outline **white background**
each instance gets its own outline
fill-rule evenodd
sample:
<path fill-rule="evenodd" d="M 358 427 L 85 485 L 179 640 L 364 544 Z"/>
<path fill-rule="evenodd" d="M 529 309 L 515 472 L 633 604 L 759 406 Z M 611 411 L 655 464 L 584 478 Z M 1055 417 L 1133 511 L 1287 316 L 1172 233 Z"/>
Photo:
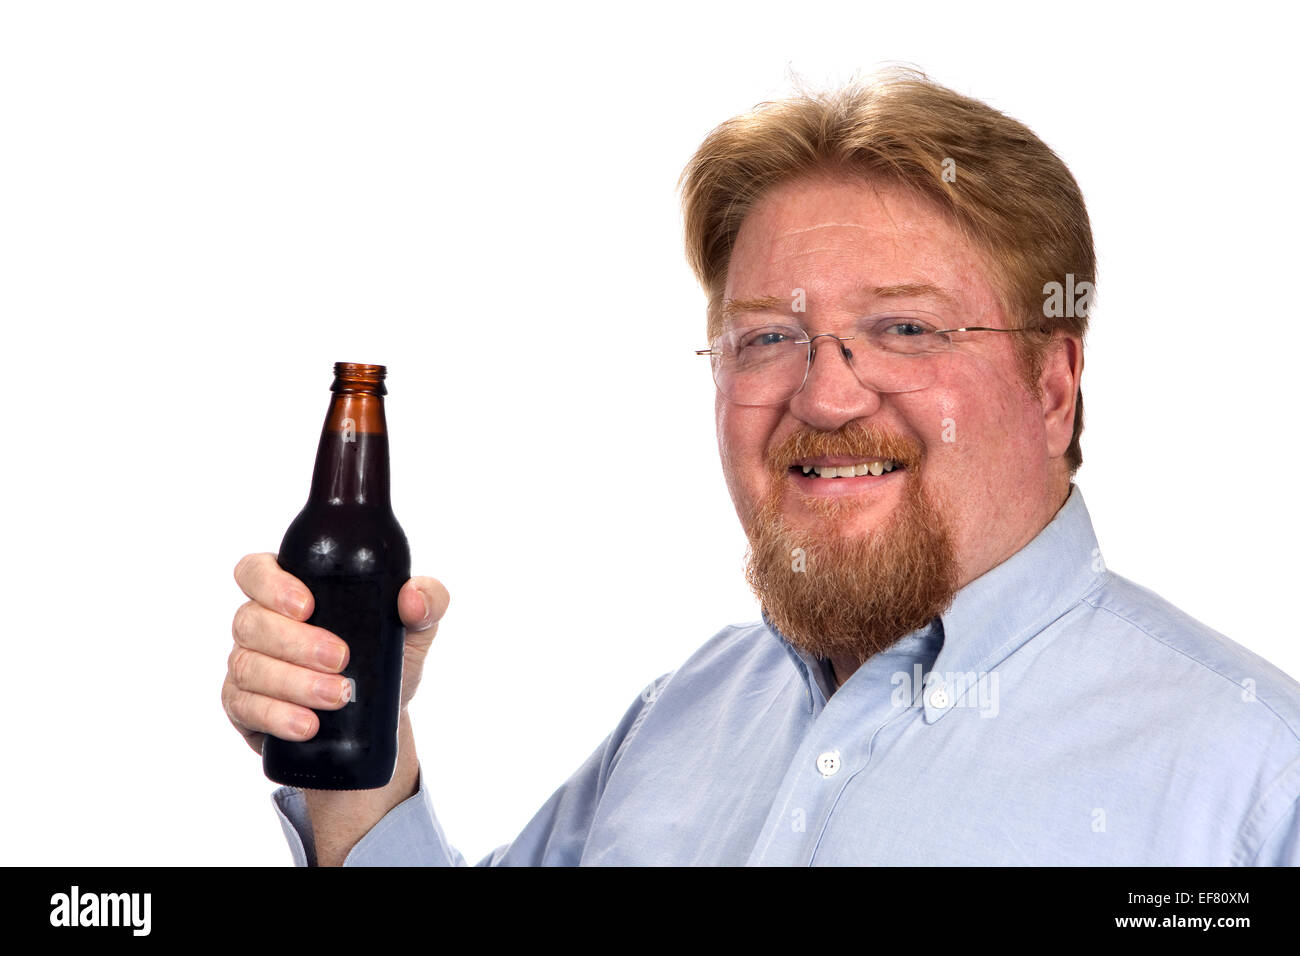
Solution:
<path fill-rule="evenodd" d="M 792 73 L 818 86 L 899 61 L 1022 119 L 1068 162 L 1088 200 L 1100 256 L 1099 295 L 1087 351 L 1083 487 L 1108 564 L 1295 675 L 1295 465 L 1296 59 L 1275 7 L 1086 7 L 754 3 L 592 7 L 367 3 L 42 3 L 0 6 L 0 311 L 8 436 L 1 461 L 5 760 L 0 864 L 285 864 L 289 860 L 258 760 L 228 724 L 218 699 L 239 595 L 231 570 L 246 551 L 272 550 L 304 501 L 334 360 L 387 363 L 395 508 L 412 544 L 416 572 L 441 577 L 453 596 L 413 710 L 419 751 L 448 834 L 471 861 L 510 839 L 609 731 L 646 683 L 677 665 L 723 625 L 758 615 L 742 577 L 744 542 L 717 466 L 708 367 L 690 352 L 704 344 L 703 301 L 682 256 L 675 180 L 697 144 L 716 123 L 787 91 Z"/>

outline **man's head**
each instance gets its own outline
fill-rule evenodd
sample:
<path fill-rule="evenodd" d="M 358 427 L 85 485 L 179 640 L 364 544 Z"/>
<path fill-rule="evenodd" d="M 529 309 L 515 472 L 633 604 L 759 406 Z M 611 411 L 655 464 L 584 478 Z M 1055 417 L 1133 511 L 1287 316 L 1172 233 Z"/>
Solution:
<path fill-rule="evenodd" d="M 942 337 L 951 347 L 911 386 L 893 381 L 863 335 L 845 343 L 819 337 L 803 388 L 780 404 L 741 405 L 719 391 L 717 406 L 719 445 L 728 486 L 751 543 L 750 579 L 769 614 L 789 639 L 827 657 L 861 660 L 943 611 L 956 589 L 1003 561 L 1035 536 L 1060 507 L 1081 457 L 1079 384 L 1086 314 L 1045 315 L 1045 285 L 1093 283 L 1095 267 L 1087 218 L 1077 186 L 1060 160 L 1023 125 L 912 74 L 893 74 L 875 85 L 763 106 L 718 128 L 705 141 L 682 177 L 689 258 L 709 296 L 709 340 L 723 331 L 778 324 L 844 337 L 860 332 L 863 315 L 928 312 L 938 328 L 1049 328 L 1052 334 L 971 332 Z M 830 478 L 829 467 L 877 461 L 892 471 Z"/>

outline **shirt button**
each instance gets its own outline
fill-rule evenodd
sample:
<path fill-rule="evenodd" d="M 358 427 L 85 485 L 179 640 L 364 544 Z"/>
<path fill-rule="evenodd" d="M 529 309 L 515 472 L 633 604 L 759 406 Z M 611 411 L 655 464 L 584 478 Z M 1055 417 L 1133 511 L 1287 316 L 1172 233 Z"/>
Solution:
<path fill-rule="evenodd" d="M 949 702 L 949 698 L 945 687 L 939 685 L 932 690 L 929 697 L 930 704 L 933 708 L 940 709 L 947 709 Z"/>
<path fill-rule="evenodd" d="M 817 759 L 817 765 L 818 769 L 824 777 L 830 777 L 839 771 L 841 762 L 839 751 L 828 751 L 821 754 Z"/>

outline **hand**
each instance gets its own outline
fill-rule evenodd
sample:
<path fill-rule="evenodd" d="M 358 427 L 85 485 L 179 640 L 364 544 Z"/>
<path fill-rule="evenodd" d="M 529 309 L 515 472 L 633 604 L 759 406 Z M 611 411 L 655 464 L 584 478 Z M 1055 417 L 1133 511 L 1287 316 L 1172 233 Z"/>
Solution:
<path fill-rule="evenodd" d="M 303 583 L 280 568 L 274 554 L 249 554 L 239 561 L 234 571 L 236 583 L 250 600 L 235 611 L 232 629 L 234 642 L 222 691 L 222 702 L 228 718 L 254 751 L 260 754 L 266 733 L 290 741 L 308 740 L 319 731 L 319 720 L 312 709 L 335 710 L 344 707 L 346 682 L 339 675 L 348 662 L 347 645 L 330 631 L 304 623 L 314 609 L 313 597 Z M 430 577 L 414 577 L 404 584 L 398 596 L 398 612 L 406 628 L 401 706 L 404 712 L 419 683 L 426 654 L 449 603 L 449 594 L 440 582 Z"/>

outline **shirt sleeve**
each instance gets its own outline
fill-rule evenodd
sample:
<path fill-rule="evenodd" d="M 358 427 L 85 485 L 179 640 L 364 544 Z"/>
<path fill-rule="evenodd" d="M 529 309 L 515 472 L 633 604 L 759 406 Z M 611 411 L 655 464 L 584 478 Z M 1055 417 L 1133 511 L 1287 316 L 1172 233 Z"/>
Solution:
<path fill-rule="evenodd" d="M 640 694 L 614 730 L 567 781 L 550 798 L 512 843 L 500 846 L 477 864 L 481 866 L 562 866 L 579 864 L 601 796 L 622 752 L 641 725 L 672 674 L 662 677 Z M 348 853 L 343 866 L 465 866 L 465 859 L 448 841 L 434 811 L 420 767 L 417 792 L 391 810 Z M 316 866 L 314 841 L 302 789 L 281 786 L 271 797 L 296 866 Z"/>
<path fill-rule="evenodd" d="M 1267 866 L 1300 866 L 1300 799 L 1291 805 L 1290 810 L 1276 826 L 1264 842 L 1254 861 L 1254 865 Z"/>
<path fill-rule="evenodd" d="M 466 863 L 457 850 L 448 843 L 430 802 L 421 767 L 419 772 L 417 792 L 391 810 L 354 846 L 345 859 L 344 866 L 460 866 Z M 316 866 L 316 859 L 313 835 L 302 789 L 282 786 L 272 794 L 272 800 L 296 866 Z"/>

